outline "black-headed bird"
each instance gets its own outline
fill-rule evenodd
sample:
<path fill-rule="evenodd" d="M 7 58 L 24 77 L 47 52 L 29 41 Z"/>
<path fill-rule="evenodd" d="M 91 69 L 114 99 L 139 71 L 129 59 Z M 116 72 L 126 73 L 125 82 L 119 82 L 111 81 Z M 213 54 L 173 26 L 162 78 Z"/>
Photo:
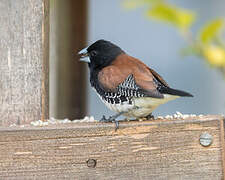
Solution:
<path fill-rule="evenodd" d="M 108 41 L 103 40 L 99 40 L 79 52 L 80 60 L 87 62 L 90 70 L 90 82 L 92 86 L 106 106 L 117 114 L 108 118 L 103 117 L 100 121 L 107 122 L 116 122 L 116 130 L 118 127 L 118 120 L 115 119 L 121 115 L 137 118 L 148 117 L 152 116 L 152 111 L 162 104 L 180 97 L 193 97 L 191 94 L 180 90 L 170 88 L 166 82 L 157 72 L 150 68 L 138 59 L 130 56 L 123 51 L 120 47 Z"/>

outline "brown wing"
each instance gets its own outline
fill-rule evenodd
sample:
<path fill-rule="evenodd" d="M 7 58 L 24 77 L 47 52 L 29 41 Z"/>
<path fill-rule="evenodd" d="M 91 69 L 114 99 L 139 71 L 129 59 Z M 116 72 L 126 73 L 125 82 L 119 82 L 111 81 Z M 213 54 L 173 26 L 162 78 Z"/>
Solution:
<path fill-rule="evenodd" d="M 164 86 L 169 87 L 169 86 L 166 82 L 157 72 L 150 68 L 149 69 L 150 71 L 157 80 L 164 85 Z"/>
<path fill-rule="evenodd" d="M 104 68 L 99 72 L 98 77 L 100 84 L 105 90 L 112 91 L 114 92 L 117 91 L 117 87 L 130 75 L 132 74 L 134 78 L 136 83 L 145 94 L 150 96 L 153 97 L 162 98 L 163 96 L 162 94 L 157 91 L 156 86 L 153 80 L 154 78 L 153 74 L 149 68 L 143 63 L 139 60 L 125 54 L 122 54 L 116 58 L 111 65 Z M 159 77 L 162 79 L 160 76 Z"/>

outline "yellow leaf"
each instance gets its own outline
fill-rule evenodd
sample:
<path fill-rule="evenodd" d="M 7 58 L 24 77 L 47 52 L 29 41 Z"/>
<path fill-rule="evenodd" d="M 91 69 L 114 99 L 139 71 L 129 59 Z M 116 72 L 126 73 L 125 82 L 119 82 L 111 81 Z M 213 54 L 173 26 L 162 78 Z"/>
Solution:
<path fill-rule="evenodd" d="M 225 66 L 225 50 L 222 48 L 218 46 L 212 45 L 210 45 L 208 46 L 203 49 L 203 54 L 211 65 L 219 67 L 221 66 Z"/>
<path fill-rule="evenodd" d="M 151 5 L 151 3 L 158 2 L 162 0 L 124 0 L 123 3 L 123 7 L 127 9 L 134 9 L 144 5 Z"/>
<path fill-rule="evenodd" d="M 187 29 L 191 26 L 195 19 L 195 14 L 191 11 L 189 11 L 185 9 L 179 8 L 175 6 L 170 5 L 165 3 L 156 3 L 147 13 L 147 14 L 150 18 L 154 18 L 154 19 L 163 21 L 171 24 L 183 30 Z"/>
<path fill-rule="evenodd" d="M 206 44 L 211 42 L 214 38 L 218 36 L 224 24 L 224 21 L 221 19 L 217 19 L 215 20 L 214 20 L 208 24 L 204 26 L 201 32 L 200 33 L 200 38 L 202 42 Z"/>
<path fill-rule="evenodd" d="M 185 29 L 190 28 L 190 27 L 194 21 L 195 19 L 195 15 L 191 13 L 192 12 L 185 10 L 181 10 L 183 11 L 178 11 L 177 13 L 177 17 L 178 25 L 180 28 Z"/>

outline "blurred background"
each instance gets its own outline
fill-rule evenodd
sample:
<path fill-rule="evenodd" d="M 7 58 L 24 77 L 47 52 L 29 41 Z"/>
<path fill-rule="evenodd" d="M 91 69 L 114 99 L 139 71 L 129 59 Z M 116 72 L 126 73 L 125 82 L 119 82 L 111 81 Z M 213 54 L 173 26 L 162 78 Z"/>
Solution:
<path fill-rule="evenodd" d="M 87 32 L 86 45 L 89 45 L 97 40 L 102 39 L 111 41 L 119 46 L 130 55 L 138 58 L 159 73 L 168 83 L 171 87 L 187 91 L 193 94 L 195 98 L 181 98 L 170 102 L 161 106 L 153 112 L 154 116 L 173 114 L 177 111 L 186 114 L 225 114 L 225 78 L 224 74 L 225 59 L 224 46 L 221 37 L 223 40 L 225 35 L 221 34 L 225 15 L 225 0 L 217 0 L 213 1 L 209 0 L 180 0 L 160 1 L 154 0 L 134 1 L 112 0 L 114 1 L 96 0 L 89 0 L 86 5 L 87 7 Z M 85 114 L 99 119 L 104 115 L 108 116 L 113 114 L 101 101 L 91 88 L 89 82 L 89 72 L 86 66 L 86 76 L 82 77 L 82 83 L 86 82 L 87 91 L 86 110 Z M 64 115 L 57 114 L 53 104 L 56 104 L 56 96 L 60 96 L 51 87 L 55 87 L 58 82 L 54 72 L 50 69 L 50 116 L 55 117 L 65 118 Z M 55 64 L 54 56 L 54 52 L 50 51 L 52 54 L 50 63 Z"/>

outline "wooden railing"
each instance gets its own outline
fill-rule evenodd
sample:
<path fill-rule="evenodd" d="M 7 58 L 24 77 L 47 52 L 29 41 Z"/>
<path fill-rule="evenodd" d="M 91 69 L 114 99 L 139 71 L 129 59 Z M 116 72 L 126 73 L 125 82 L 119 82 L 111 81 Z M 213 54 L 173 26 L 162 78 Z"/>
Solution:
<path fill-rule="evenodd" d="M 0 179 L 14 178 L 27 179 L 32 178 L 45 179 L 50 178 L 61 179 L 65 178 L 72 179 L 193 179 L 220 179 L 224 179 L 224 155 L 225 151 L 224 143 L 225 139 L 224 134 L 224 118 L 220 116 L 205 116 L 201 117 L 181 119 L 157 119 L 153 121 L 133 121 L 120 123 L 119 129 L 115 132 L 115 125 L 111 123 L 74 123 L 51 125 L 44 127 L 32 127 L 34 126 L 0 128 Z"/>

